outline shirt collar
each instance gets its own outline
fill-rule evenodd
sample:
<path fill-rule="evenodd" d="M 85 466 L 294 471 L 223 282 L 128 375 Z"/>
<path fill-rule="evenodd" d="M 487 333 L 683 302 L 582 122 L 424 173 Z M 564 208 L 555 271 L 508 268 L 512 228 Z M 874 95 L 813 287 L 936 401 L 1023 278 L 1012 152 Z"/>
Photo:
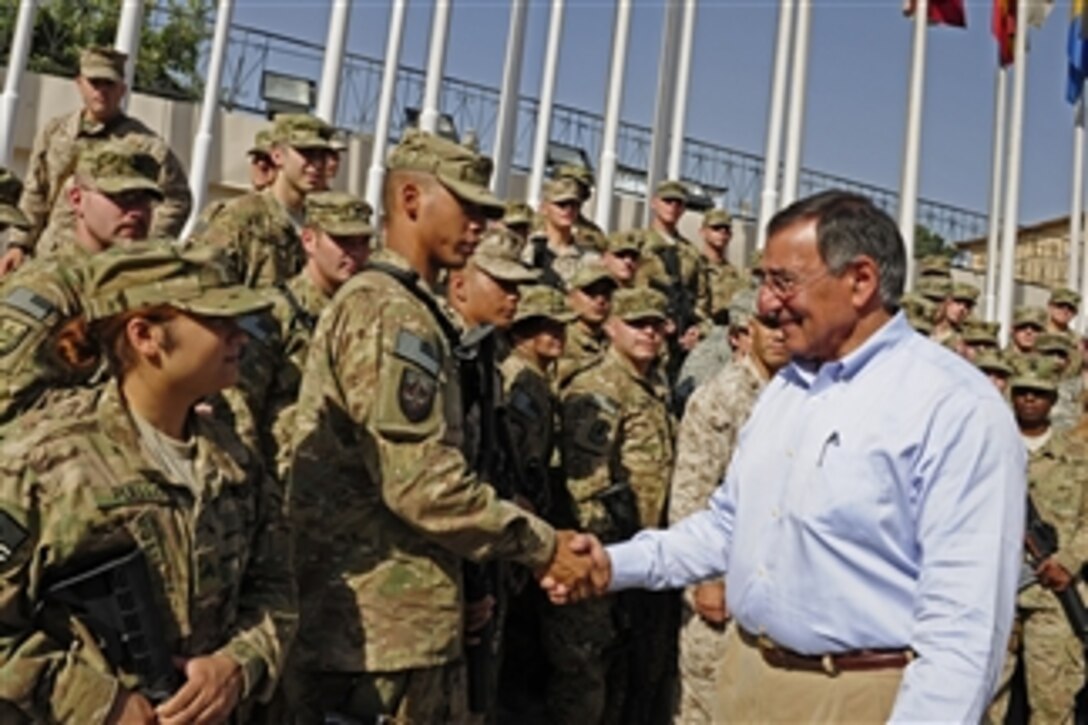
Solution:
<path fill-rule="evenodd" d="M 807 360 L 793 360 L 783 374 L 792 381 L 805 388 L 810 388 L 821 381 L 828 383 L 852 380 L 877 355 L 883 350 L 890 348 L 917 334 L 906 320 L 904 313 L 900 311 L 853 351 L 839 360 L 822 362 Z"/>

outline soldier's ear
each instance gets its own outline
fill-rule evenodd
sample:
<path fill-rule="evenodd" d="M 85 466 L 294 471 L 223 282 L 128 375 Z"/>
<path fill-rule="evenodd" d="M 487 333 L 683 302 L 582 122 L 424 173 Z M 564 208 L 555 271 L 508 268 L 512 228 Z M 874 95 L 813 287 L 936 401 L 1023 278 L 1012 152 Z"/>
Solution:
<path fill-rule="evenodd" d="M 67 191 L 67 199 L 70 206 L 75 213 L 79 216 L 81 212 L 82 194 L 82 189 L 78 183 L 72 185 Z"/>

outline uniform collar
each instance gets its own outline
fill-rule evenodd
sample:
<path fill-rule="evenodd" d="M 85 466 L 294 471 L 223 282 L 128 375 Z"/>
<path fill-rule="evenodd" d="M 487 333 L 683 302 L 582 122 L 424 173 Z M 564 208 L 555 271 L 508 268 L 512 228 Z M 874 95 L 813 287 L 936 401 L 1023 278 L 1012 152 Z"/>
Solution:
<path fill-rule="evenodd" d="M 786 367 L 785 376 L 805 388 L 839 382 L 848 382 L 857 376 L 878 354 L 918 335 L 907 321 L 904 313 L 900 311 L 867 339 L 856 349 L 839 360 L 823 362 L 804 360 L 794 360 Z"/>

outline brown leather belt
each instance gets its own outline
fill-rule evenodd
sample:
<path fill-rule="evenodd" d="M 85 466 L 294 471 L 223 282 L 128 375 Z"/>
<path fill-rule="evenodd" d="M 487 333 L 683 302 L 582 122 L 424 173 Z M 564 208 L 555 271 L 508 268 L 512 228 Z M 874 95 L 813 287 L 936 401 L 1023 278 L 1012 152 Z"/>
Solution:
<path fill-rule="evenodd" d="M 857 671 L 865 671 L 904 668 L 918 656 L 912 649 L 894 650 L 861 650 L 821 655 L 804 655 L 780 646 L 768 637 L 756 635 L 738 627 L 739 636 L 746 644 L 759 650 L 762 657 L 769 666 L 781 669 L 798 670 L 824 673 L 830 676 L 837 676 L 840 672 Z"/>

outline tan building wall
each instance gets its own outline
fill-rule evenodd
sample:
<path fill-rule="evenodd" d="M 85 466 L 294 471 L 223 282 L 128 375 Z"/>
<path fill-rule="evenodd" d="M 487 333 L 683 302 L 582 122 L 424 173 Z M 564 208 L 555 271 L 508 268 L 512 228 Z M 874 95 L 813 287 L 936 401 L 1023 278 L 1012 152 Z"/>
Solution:
<path fill-rule="evenodd" d="M 1070 218 L 1064 217 L 1022 227 L 1019 231 L 1015 254 L 1015 277 L 1017 282 L 1039 285 L 1049 288 L 1066 285 L 1068 281 L 1070 251 L 1069 236 Z M 967 253 L 966 266 L 970 269 L 984 274 L 987 264 L 987 238 L 979 238 L 966 241 L 958 245 L 959 251 Z"/>

